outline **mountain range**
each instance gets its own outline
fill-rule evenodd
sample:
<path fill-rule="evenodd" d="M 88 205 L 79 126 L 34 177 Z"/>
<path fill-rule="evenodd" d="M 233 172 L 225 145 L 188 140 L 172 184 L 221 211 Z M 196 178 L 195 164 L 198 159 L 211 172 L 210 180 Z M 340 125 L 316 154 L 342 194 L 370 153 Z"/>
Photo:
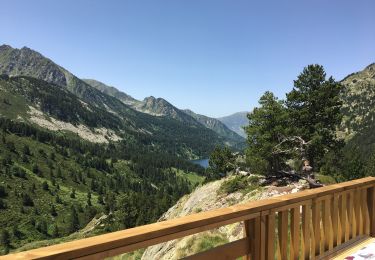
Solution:
<path fill-rule="evenodd" d="M 197 122 L 205 127 L 214 131 L 219 135 L 239 143 L 245 141 L 239 135 L 229 129 L 227 125 L 221 122 L 220 119 L 211 118 L 203 115 L 197 114 L 188 109 L 181 110 L 174 106 L 166 100 L 162 98 L 156 98 L 152 96 L 146 98 L 142 101 L 137 100 L 130 96 L 120 91 L 114 87 L 105 85 L 104 83 L 90 79 L 83 79 L 84 81 L 102 92 L 117 98 L 134 109 L 141 112 L 156 116 L 163 116 L 175 119 L 188 124 L 194 124 Z"/>
<path fill-rule="evenodd" d="M 60 92 L 76 104 L 75 108 L 78 112 L 72 111 L 67 102 L 61 104 L 60 111 L 54 111 L 53 104 L 46 105 L 40 101 L 40 97 L 34 96 L 39 102 L 30 99 L 31 93 L 23 93 L 20 87 L 16 88 L 12 87 L 3 88 L 4 96 L 14 99 L 16 94 L 18 99 L 26 98 L 26 102 L 18 102 L 19 107 L 14 106 L 8 107 L 6 113 L 2 112 L 3 115 L 14 114 L 13 119 L 28 121 L 51 130 L 69 131 L 75 133 L 88 140 L 108 142 L 110 136 L 116 136 L 115 139 L 146 139 L 149 144 L 160 149 L 166 149 L 178 154 L 189 158 L 204 157 L 217 145 L 228 145 L 234 147 L 240 147 L 244 142 L 243 138 L 229 129 L 217 119 L 209 118 L 179 109 L 162 98 L 147 97 L 142 101 L 137 100 L 113 87 L 108 86 L 98 81 L 89 79 L 81 80 L 73 74 L 37 52 L 26 47 L 18 49 L 3 44 L 0 48 L 0 74 L 9 75 L 9 79 L 2 78 L 11 85 L 21 85 L 20 81 L 29 81 L 30 91 L 34 91 L 31 82 L 33 78 L 43 81 L 44 92 L 37 92 L 53 97 L 55 91 Z M 103 119 L 98 118 L 89 124 L 82 114 L 87 114 L 87 117 L 92 118 L 97 114 Z M 24 112 L 17 116 L 19 110 Z M 71 114 L 70 116 L 62 115 L 65 113 Z M 66 95 L 69 91 L 73 95 Z M 53 122 L 51 124 L 44 121 Z"/>

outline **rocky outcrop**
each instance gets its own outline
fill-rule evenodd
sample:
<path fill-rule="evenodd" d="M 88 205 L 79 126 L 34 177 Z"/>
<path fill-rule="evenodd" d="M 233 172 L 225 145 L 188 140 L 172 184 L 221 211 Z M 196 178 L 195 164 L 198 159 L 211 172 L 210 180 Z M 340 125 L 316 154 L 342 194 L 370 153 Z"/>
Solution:
<path fill-rule="evenodd" d="M 183 197 L 161 217 L 159 221 L 168 220 L 200 212 L 231 206 L 235 204 L 240 204 L 253 201 L 300 191 L 306 187 L 305 183 L 301 182 L 295 183 L 280 187 L 272 185 L 266 186 L 260 186 L 254 189 L 245 188 L 241 190 L 228 194 L 222 191 L 222 185 L 227 182 L 232 180 L 237 176 L 232 176 L 224 179 L 208 183 L 198 188 L 190 194 Z M 233 241 L 243 237 L 243 228 L 241 223 L 236 223 L 230 225 L 224 226 L 217 229 L 174 240 L 147 248 L 143 255 L 142 259 L 146 260 L 157 259 L 176 259 L 190 254 L 197 253 L 192 245 L 198 241 L 203 241 L 213 236 L 219 237 L 223 242 L 228 241 Z M 251 175 L 246 178 L 254 178 L 254 175 Z"/>

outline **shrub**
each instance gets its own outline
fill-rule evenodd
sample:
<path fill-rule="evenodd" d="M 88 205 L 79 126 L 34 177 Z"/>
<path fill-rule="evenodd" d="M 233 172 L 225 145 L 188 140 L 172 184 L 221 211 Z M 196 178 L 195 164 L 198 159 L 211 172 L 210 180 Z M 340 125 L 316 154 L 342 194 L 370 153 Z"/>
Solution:
<path fill-rule="evenodd" d="M 224 193 L 225 193 L 229 194 L 240 190 L 246 188 L 247 184 L 245 180 L 241 177 L 239 176 L 237 176 L 235 177 L 223 182 L 219 190 Z"/>

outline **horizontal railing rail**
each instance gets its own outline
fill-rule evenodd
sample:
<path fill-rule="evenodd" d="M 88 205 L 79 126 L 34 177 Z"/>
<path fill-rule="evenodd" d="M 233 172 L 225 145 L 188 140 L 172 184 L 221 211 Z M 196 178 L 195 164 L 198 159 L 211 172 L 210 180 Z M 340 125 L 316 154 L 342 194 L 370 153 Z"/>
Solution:
<path fill-rule="evenodd" d="M 247 203 L 191 215 L 175 219 L 92 237 L 4 256 L 0 259 L 101 259 L 114 256 L 204 231 L 239 222 L 244 222 L 244 238 L 189 257 L 187 259 L 234 259 L 243 255 L 248 259 L 310 259 L 327 257 L 333 252 L 365 236 L 375 236 L 375 177 L 365 178 L 319 188 Z"/>

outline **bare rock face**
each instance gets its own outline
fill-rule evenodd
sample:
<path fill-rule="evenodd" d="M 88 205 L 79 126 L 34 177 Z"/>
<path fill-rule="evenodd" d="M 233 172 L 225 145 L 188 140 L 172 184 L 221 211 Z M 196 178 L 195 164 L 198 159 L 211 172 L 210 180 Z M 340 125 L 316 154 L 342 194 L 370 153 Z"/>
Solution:
<path fill-rule="evenodd" d="M 203 185 L 190 194 L 183 197 L 161 217 L 159 221 L 168 220 L 196 213 L 231 206 L 235 204 L 240 204 L 276 196 L 297 192 L 305 188 L 305 184 L 301 182 L 282 187 L 271 186 L 259 187 L 249 191 L 243 190 L 228 194 L 222 193 L 221 188 L 223 183 L 236 177 L 231 175 L 230 177 Z M 143 260 L 160 259 L 178 259 L 182 257 L 196 253 L 199 247 L 194 246 L 201 241 L 220 241 L 223 243 L 234 241 L 243 237 L 243 228 L 241 223 L 236 223 L 230 225 L 224 226 L 217 229 L 170 241 L 153 246 L 146 249 L 142 257 Z"/>
<path fill-rule="evenodd" d="M 30 76 L 45 80 L 47 82 L 56 84 L 62 86 L 67 86 L 67 81 L 65 75 L 62 71 L 60 67 L 55 64 L 50 60 L 44 57 L 40 54 L 24 46 L 22 49 L 15 49 L 11 47 L 3 44 L 0 48 L 0 74 L 5 74 L 15 76 L 23 75 L 26 76 Z"/>

